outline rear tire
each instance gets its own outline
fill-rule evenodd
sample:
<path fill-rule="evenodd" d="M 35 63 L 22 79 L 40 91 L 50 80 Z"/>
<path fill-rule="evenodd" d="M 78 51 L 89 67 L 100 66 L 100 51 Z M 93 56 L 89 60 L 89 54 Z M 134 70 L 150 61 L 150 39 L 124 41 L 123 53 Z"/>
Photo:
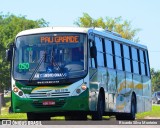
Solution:
<path fill-rule="evenodd" d="M 131 111 L 128 116 L 128 120 L 135 120 L 136 114 L 136 101 L 135 96 L 132 95 L 131 106 Z"/>
<path fill-rule="evenodd" d="M 97 111 L 92 114 L 92 120 L 102 120 L 102 117 L 104 113 L 105 106 L 102 94 L 100 93 L 98 97 Z"/>
<path fill-rule="evenodd" d="M 136 114 L 136 100 L 134 95 L 132 95 L 131 104 L 131 112 L 129 113 L 118 113 L 116 116 L 116 120 L 135 120 Z"/>

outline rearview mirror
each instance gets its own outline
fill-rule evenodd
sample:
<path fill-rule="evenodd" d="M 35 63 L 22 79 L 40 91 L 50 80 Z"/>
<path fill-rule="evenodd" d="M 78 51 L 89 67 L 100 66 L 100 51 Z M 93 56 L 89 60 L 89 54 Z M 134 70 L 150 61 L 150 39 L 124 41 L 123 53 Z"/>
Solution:
<path fill-rule="evenodd" d="M 90 57 L 92 58 L 96 58 L 97 56 L 97 51 L 96 46 L 92 46 L 91 48 L 90 46 Z"/>
<path fill-rule="evenodd" d="M 11 44 L 9 49 L 6 50 L 6 55 L 5 59 L 8 61 L 12 61 L 13 49 L 13 44 Z"/>
<path fill-rule="evenodd" d="M 6 59 L 7 61 L 11 61 L 12 59 L 11 51 L 12 50 L 8 49 L 6 51 Z"/>

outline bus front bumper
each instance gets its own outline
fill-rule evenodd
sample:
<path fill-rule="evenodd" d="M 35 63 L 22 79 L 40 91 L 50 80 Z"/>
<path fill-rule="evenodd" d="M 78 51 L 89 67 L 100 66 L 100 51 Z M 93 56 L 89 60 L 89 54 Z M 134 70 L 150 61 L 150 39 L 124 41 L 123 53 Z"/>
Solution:
<path fill-rule="evenodd" d="M 43 98 L 39 99 L 35 98 L 34 99 L 26 98 L 21 98 L 17 96 L 17 95 L 12 92 L 12 106 L 13 112 L 18 113 L 25 113 L 29 112 L 42 113 L 51 113 L 57 112 L 61 113 L 69 111 L 89 111 L 89 96 L 88 89 L 78 96 L 65 97 L 57 98 Z M 43 103 L 47 101 L 49 102 L 53 102 L 55 104 L 49 105 Z"/>

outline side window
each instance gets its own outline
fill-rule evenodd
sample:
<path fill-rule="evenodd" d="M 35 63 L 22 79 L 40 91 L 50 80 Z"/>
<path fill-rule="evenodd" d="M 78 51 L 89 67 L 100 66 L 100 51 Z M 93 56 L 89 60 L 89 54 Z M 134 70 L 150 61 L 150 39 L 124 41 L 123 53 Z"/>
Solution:
<path fill-rule="evenodd" d="M 114 68 L 113 57 L 113 53 L 112 42 L 110 40 L 106 39 L 105 40 L 105 45 L 106 53 L 107 67 L 110 68 Z"/>
<path fill-rule="evenodd" d="M 119 43 L 115 42 L 114 43 L 114 47 L 115 55 L 116 65 L 116 69 L 121 70 L 123 70 L 122 63 L 122 53 L 121 55 L 122 51 L 121 53 L 121 47 Z"/>
<path fill-rule="evenodd" d="M 130 72 L 131 72 L 131 61 L 130 57 L 129 46 L 125 45 L 123 45 L 124 61 L 125 69 L 125 71 Z"/>
<path fill-rule="evenodd" d="M 133 69 L 133 73 L 139 74 L 139 69 L 138 58 L 138 54 L 137 49 L 132 47 L 131 49 L 132 59 Z"/>
<path fill-rule="evenodd" d="M 145 70 L 146 65 L 144 61 L 144 51 L 140 50 L 139 51 L 140 57 L 140 61 L 141 71 L 141 75 L 146 75 L 146 70 L 145 72 L 146 68 Z"/>
<path fill-rule="evenodd" d="M 138 56 L 137 49 L 132 47 L 131 49 L 132 51 L 132 59 L 136 61 L 138 61 Z"/>
<path fill-rule="evenodd" d="M 146 75 L 150 77 L 150 73 L 149 60 L 148 53 L 149 52 L 145 51 L 145 56 L 144 54 L 145 58 L 144 56 L 145 60 L 144 58 L 146 65 L 145 69 L 146 67 Z"/>
<path fill-rule="evenodd" d="M 98 61 L 97 65 L 103 67 L 104 67 L 104 54 L 103 49 L 102 38 L 96 36 L 95 38 L 95 42 L 97 50 L 97 63 Z"/>
<path fill-rule="evenodd" d="M 96 59 L 95 58 L 91 58 L 90 56 L 89 66 L 93 68 L 96 68 Z M 95 45 L 94 41 L 89 40 L 89 45 L 90 49 L 93 45 Z"/>

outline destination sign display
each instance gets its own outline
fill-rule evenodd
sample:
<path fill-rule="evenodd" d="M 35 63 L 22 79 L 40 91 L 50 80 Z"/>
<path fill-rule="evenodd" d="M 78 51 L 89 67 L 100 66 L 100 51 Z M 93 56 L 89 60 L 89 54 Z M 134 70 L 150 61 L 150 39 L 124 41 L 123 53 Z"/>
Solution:
<path fill-rule="evenodd" d="M 76 43 L 80 42 L 80 37 L 76 35 L 62 35 L 60 36 L 41 36 L 40 38 L 40 42 L 43 43 Z"/>

